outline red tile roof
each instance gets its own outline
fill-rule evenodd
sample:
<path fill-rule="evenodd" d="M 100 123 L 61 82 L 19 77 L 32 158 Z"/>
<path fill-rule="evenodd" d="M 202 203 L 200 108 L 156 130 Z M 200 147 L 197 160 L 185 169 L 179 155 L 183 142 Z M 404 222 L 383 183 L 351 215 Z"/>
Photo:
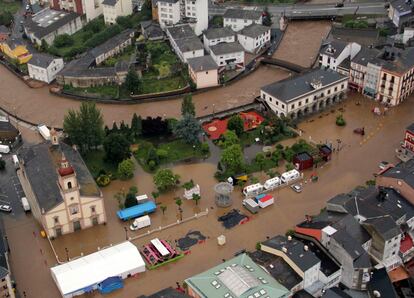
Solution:
<path fill-rule="evenodd" d="M 74 173 L 74 169 L 72 167 L 69 167 L 65 168 L 59 168 L 58 171 L 60 175 L 61 176 L 65 176 L 70 175 Z"/>
<path fill-rule="evenodd" d="M 406 234 L 404 240 L 401 241 L 400 248 L 400 252 L 403 253 L 407 252 L 409 250 L 413 247 L 413 241 L 409 234 Z"/>

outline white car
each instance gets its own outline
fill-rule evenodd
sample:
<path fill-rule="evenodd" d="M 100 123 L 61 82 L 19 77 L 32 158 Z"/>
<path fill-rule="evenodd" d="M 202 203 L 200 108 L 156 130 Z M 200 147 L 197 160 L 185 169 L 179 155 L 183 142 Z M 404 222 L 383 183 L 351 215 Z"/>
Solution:
<path fill-rule="evenodd" d="M 11 206 L 6 204 L 1 204 L 0 207 L 0 211 L 9 212 L 13 211 L 12 210 Z"/>
<path fill-rule="evenodd" d="M 294 184 L 296 185 L 292 185 L 291 187 L 294 191 L 298 193 L 302 192 L 302 186 L 298 184 Z"/>

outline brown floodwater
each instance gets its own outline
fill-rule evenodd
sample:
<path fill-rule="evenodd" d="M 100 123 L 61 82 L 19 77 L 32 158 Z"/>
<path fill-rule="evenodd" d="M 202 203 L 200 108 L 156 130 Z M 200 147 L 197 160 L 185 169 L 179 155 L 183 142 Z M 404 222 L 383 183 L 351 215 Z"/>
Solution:
<path fill-rule="evenodd" d="M 206 243 L 192 247 L 191 254 L 176 263 L 142 274 L 138 277 L 127 280 L 125 288 L 105 297 L 132 297 L 150 293 L 167 286 L 174 286 L 176 282 L 207 269 L 224 259 L 228 259 L 237 251 L 243 248 L 253 250 L 257 242 L 278 234 L 282 234 L 304 219 L 304 215 L 318 213 L 328 199 L 341 192 L 346 192 L 372 178 L 374 173 L 378 171 L 378 163 L 383 160 L 395 162 L 394 151 L 403 137 L 405 127 L 412 122 L 414 113 L 413 97 L 401 105 L 388 112 L 386 116 L 374 116 L 371 111 L 376 104 L 356 94 L 350 94 L 350 98 L 343 103 L 302 122 L 298 127 L 304 131 L 303 138 L 317 142 L 331 142 L 337 146 L 336 140 L 341 139 L 341 150 L 333 155 L 332 161 L 316 170 L 320 180 L 316 183 L 303 183 L 303 192 L 298 194 L 287 188 L 275 191 L 275 204 L 254 215 L 249 223 L 227 230 L 217 221 L 217 217 L 230 209 L 217 209 L 214 204 L 214 174 L 216 165 L 208 163 L 182 164 L 171 167 L 173 171 L 181 176 L 182 183 L 192 179 L 201 186 L 201 199 L 197 207 L 194 202 L 183 200 L 183 218 L 189 217 L 196 212 L 209 208 L 209 215 L 137 240 L 132 242 L 139 247 L 153 238 L 157 237 L 173 241 L 183 236 L 190 230 L 198 230 L 208 237 Z M 12 249 L 11 259 L 14 272 L 18 284 L 29 293 L 34 293 L 32 297 L 58 297 L 58 292 L 53 283 L 47 266 L 53 263 L 52 255 L 45 240 L 37 238 L 33 240 L 32 232 L 37 230 L 32 218 L 28 217 L 23 221 L 7 217 L 6 224 Z M 61 237 L 53 242 L 60 258 L 64 260 L 66 256 L 63 248 L 68 247 L 70 257 L 78 256 L 81 252 L 86 254 L 96 250 L 97 246 L 101 247 L 125 240 L 124 224 L 118 220 L 115 213 L 118 209 L 118 203 L 112 196 L 122 188 L 126 190 L 132 185 L 136 185 L 141 193 L 149 194 L 154 190 L 152 176 L 138 168 L 135 177 L 129 182 L 114 181 L 109 187 L 102 189 L 104 194 L 108 219 L 108 224 Z M 183 190 L 178 187 L 175 191 L 164 194 L 157 201 L 168 206 L 164 216 L 160 210 L 151 216 L 153 228 L 174 222 L 177 218 L 177 207 L 174 202 L 174 198 L 183 194 Z M 242 210 L 240 189 L 236 189 L 233 194 L 233 208 L 238 208 Z M 348 125 L 344 127 L 336 127 L 334 118 L 342 112 Z M 216 237 L 222 234 L 227 237 L 227 245 L 218 247 Z M 353 133 L 353 129 L 364 126 L 366 133 L 365 137 Z M 311 171 L 305 171 L 305 181 L 309 178 Z M 143 232 L 128 232 L 129 237 Z M 267 177 L 263 174 L 258 175 L 262 182 Z M 291 144 L 294 140 L 286 140 L 283 144 Z M 100 293 L 94 293 L 92 297 L 101 297 Z M 283 164 L 278 171 L 283 172 Z M 38 249 L 43 247 L 43 255 Z"/>
<path fill-rule="evenodd" d="M 0 66 L 0 106 L 22 118 L 37 123 L 44 123 L 48 125 L 62 127 L 63 118 L 69 109 L 77 109 L 82 101 L 73 100 L 60 97 L 50 94 L 47 87 L 36 89 L 31 89 L 7 70 L 4 66 Z M 193 99 L 198 117 L 252 102 L 256 96 L 260 95 L 260 87 L 269 83 L 283 79 L 289 76 L 289 72 L 281 69 L 269 66 L 261 66 L 252 74 L 228 86 L 193 96 Z M 97 104 L 102 111 L 105 123 L 110 125 L 115 121 L 119 122 L 122 120 L 129 122 L 134 112 L 144 117 L 151 116 L 180 117 L 181 98 L 175 100 L 171 100 L 148 103 L 125 105 L 103 104 Z"/>
<path fill-rule="evenodd" d="M 274 58 L 280 59 L 286 61 L 305 67 L 310 67 L 314 62 L 319 52 L 320 45 L 322 40 L 327 37 L 331 27 L 331 22 L 327 21 L 291 21 L 288 25 L 287 29 L 284 35 L 281 43 L 273 55 Z"/>

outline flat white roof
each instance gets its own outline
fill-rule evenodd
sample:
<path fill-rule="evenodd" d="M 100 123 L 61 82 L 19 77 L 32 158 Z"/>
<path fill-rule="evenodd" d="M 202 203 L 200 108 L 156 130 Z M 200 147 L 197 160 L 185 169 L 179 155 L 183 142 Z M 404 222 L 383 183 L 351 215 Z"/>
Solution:
<path fill-rule="evenodd" d="M 163 257 L 168 256 L 170 254 L 166 247 L 164 246 L 158 238 L 154 238 L 156 239 L 152 239 L 151 242 L 158 251 Z"/>
<path fill-rule="evenodd" d="M 326 227 L 322 229 L 322 231 L 331 236 L 332 235 L 337 231 L 336 229 L 331 226 L 326 226 Z"/>
<path fill-rule="evenodd" d="M 103 281 L 109 277 L 117 276 L 134 271 L 137 272 L 145 272 L 145 264 L 136 246 L 127 241 L 99 251 L 58 266 L 52 267 L 51 272 L 56 284 L 63 296 L 80 290 L 89 286 L 92 286 Z"/>

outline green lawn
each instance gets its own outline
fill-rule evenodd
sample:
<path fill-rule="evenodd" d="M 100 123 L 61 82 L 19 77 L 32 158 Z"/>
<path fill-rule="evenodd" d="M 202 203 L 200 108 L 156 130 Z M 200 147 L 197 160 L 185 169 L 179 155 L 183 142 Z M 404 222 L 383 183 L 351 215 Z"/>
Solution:
<path fill-rule="evenodd" d="M 130 60 L 131 56 L 134 52 L 135 47 L 132 45 L 130 46 L 128 46 L 121 54 L 114 57 L 112 57 L 103 62 L 103 66 L 111 67 L 115 66 L 116 63 L 120 61 L 124 61 L 128 62 Z"/>
<path fill-rule="evenodd" d="M 182 76 L 176 76 L 169 78 L 159 79 L 161 80 L 153 79 L 146 79 L 144 75 L 144 77 L 142 80 L 142 89 L 141 93 L 144 94 L 151 93 L 155 93 L 176 90 L 184 87 L 188 84 L 187 83 Z"/>
<path fill-rule="evenodd" d="M 13 14 L 17 12 L 20 8 L 21 6 L 21 2 L 19 1 L 13 1 L 9 2 L 9 1 L 0 0 L 0 14 L 1 14 L 7 11 Z"/>
<path fill-rule="evenodd" d="M 66 85 L 64 87 L 64 91 L 77 95 L 87 95 L 91 96 L 93 95 L 100 98 L 107 99 L 115 99 L 119 98 L 119 86 L 115 85 L 111 85 L 97 86 L 85 88 L 76 88 Z"/>
<path fill-rule="evenodd" d="M 97 178 L 101 170 L 105 170 L 108 173 L 112 173 L 113 176 L 116 176 L 117 169 L 117 165 L 105 162 L 104 157 L 105 159 L 105 152 L 102 150 L 96 150 L 83 155 L 83 158 L 89 170 L 94 178 Z"/>
<path fill-rule="evenodd" d="M 147 52 L 151 53 L 151 57 L 152 63 L 153 65 L 163 63 L 161 62 L 166 62 L 170 65 L 172 65 L 176 63 L 178 63 L 178 58 L 172 51 L 169 45 L 165 42 L 148 42 L 145 46 Z"/>

